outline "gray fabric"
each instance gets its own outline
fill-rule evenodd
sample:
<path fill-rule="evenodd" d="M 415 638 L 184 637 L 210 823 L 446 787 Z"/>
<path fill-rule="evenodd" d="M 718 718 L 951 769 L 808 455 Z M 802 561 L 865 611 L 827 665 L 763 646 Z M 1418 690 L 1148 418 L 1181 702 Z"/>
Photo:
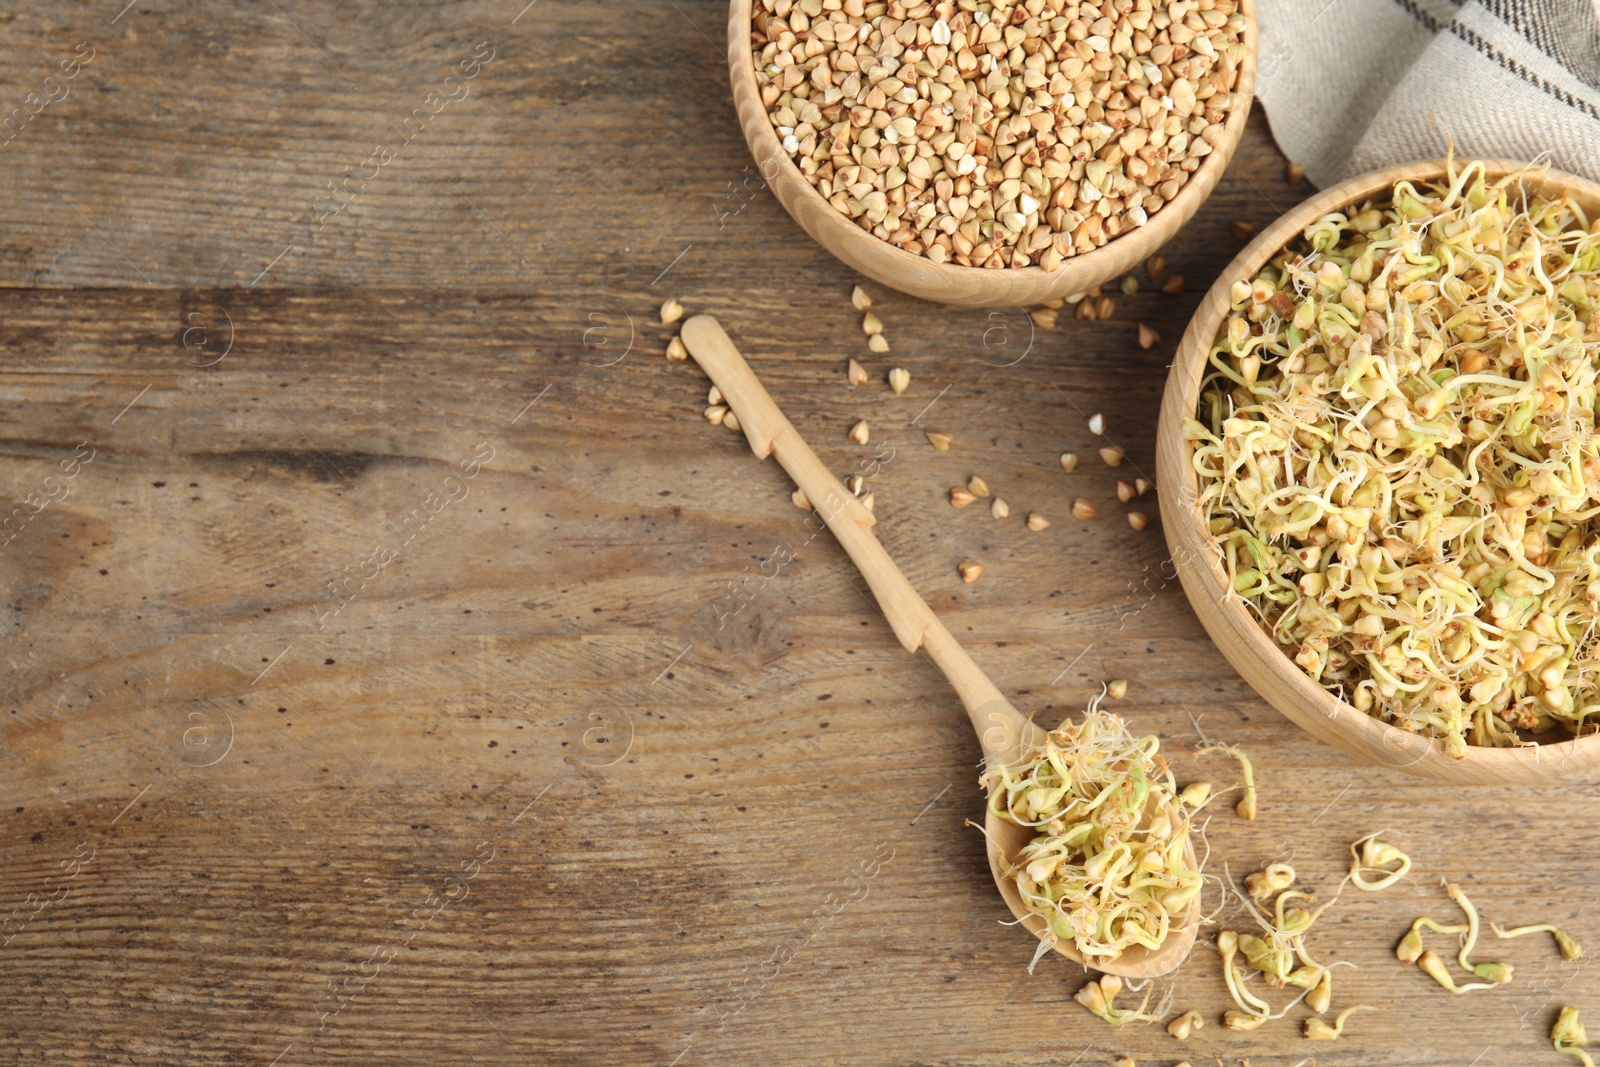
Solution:
<path fill-rule="evenodd" d="M 1311 182 L 1323 187 L 1352 175 L 1390 165 L 1442 156 L 1452 136 L 1458 156 L 1531 160 L 1540 156 L 1556 167 L 1600 181 L 1600 0 L 1257 0 L 1261 32 L 1256 91 L 1278 143 L 1290 159 L 1304 164 Z"/>

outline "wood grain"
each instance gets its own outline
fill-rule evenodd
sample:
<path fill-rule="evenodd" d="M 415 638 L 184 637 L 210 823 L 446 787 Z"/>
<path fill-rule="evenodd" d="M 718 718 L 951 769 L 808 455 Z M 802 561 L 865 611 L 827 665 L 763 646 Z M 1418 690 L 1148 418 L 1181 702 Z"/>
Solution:
<path fill-rule="evenodd" d="M 715 38 L 722 4 L 599 3 L 484 5 L 215 6 L 142 0 L 113 24 L 110 6 L 54 4 L 0 24 L 7 100 L 91 35 L 101 53 L 7 146 L 0 277 L 0 504 L 30 517 L 1 552 L 5 686 L 0 718 L 0 1063 L 273 1064 L 596 1063 L 1104 1064 L 1124 1050 L 1149 1063 L 1388 1064 L 1547 1063 L 1543 1034 L 1560 1003 L 1597 1008 L 1584 967 L 1600 940 L 1584 887 L 1599 868 L 1586 829 L 1600 814 L 1593 783 L 1457 790 L 1375 769 L 1316 742 L 1260 701 L 1216 652 L 1171 576 L 1158 522 L 1134 534 L 1113 494 L 1116 475 L 1150 471 L 1165 363 L 1206 285 L 1237 248 L 1228 221 L 1267 222 L 1300 197 L 1258 118 L 1213 197 L 1164 255 L 1188 291 L 1119 296 L 1113 319 L 1031 332 L 1023 316 L 951 311 L 874 289 L 893 356 L 870 358 L 847 296 L 857 279 L 810 241 L 758 185 L 729 193 L 747 166 Z M 1225 765 L 1193 759 L 1197 728 L 1256 755 L 1262 815 L 1245 824 L 1222 803 L 1208 828 L 1211 871 L 1236 873 L 1291 853 L 1306 882 L 1330 894 L 1355 836 L 1388 826 L 1418 861 L 1412 880 L 1385 895 L 1341 898 L 1312 941 L 1342 967 L 1334 1004 L 1373 1003 L 1337 1045 L 1308 1047 L 1291 1017 L 1244 1036 L 1224 1033 L 1217 957 L 1203 944 L 1177 976 L 1174 1009 L 1199 1008 L 1210 1022 L 1184 1047 L 1154 1027 L 1112 1031 L 1070 1002 L 1083 974 L 1055 959 L 1026 974 L 1032 939 L 1008 926 L 976 833 L 978 747 L 958 702 L 931 664 L 903 651 L 839 547 L 804 527 L 781 471 L 699 416 L 708 382 L 692 365 L 666 363 L 655 310 L 668 294 L 722 321 L 793 423 L 838 475 L 864 455 L 844 435 L 862 417 L 897 451 L 874 479 L 878 538 L 1002 691 L 1051 725 L 1119 675 L 1131 681 L 1123 711 L 1162 738 L 1182 780 L 1231 781 Z M 1564 923 L 1592 952 L 1569 964 L 1534 937 L 1493 947 L 1518 973 L 1506 990 L 1450 998 L 1390 951 L 1412 916 L 1450 914 L 1439 876 L 1459 878 L 1490 919 Z M 437 119 L 439 134 L 304 244 L 309 197 L 489 35 L 498 56 Z M 1011 520 L 949 508 L 944 493 L 979 472 L 1010 502 Z M 1085 418 L 1098 410 L 1130 460 L 1119 473 L 1100 466 Z M 42 511 L 24 503 L 79 453 L 95 451 Z M 896 363 L 913 375 L 900 398 L 880 382 Z M 852 392 L 843 369 L 853 355 L 874 377 Z M 1071 520 L 1073 497 L 1096 501 L 1099 519 Z M 1148 352 L 1134 342 L 1141 320 L 1165 338 Z M 948 454 L 927 447 L 924 428 L 954 435 Z M 962 559 L 986 563 L 981 582 L 961 583 Z M 548 282 L 451 188 L 454 182 Z"/>
<path fill-rule="evenodd" d="M 680 334 L 692 357 L 721 392 L 757 458 L 774 457 L 805 498 L 812 516 L 824 523 L 871 590 L 873 602 L 908 653 L 922 651 L 947 680 L 966 711 L 986 766 L 1016 763 L 1045 748 L 1045 730 L 1017 710 L 996 687 L 911 584 L 871 532 L 873 514 L 847 490 L 785 418 L 714 317 L 696 315 L 683 323 Z M 1038 831 L 1001 817 L 986 803 L 984 828 L 989 866 L 1000 894 L 1019 923 L 1073 963 L 1086 962 L 1073 941 L 1053 936 L 1045 919 L 1026 905 L 1014 879 L 1005 873 Z M 1187 957 L 1197 934 L 1201 902 L 1194 898 L 1154 950 L 1136 944 L 1113 959 L 1096 960 L 1095 971 L 1135 979 L 1148 979 L 1174 972 Z M 1196 853 L 1179 803 L 1169 792 L 1164 806 L 1152 798 L 1151 805 L 1183 830 L 1185 861 L 1191 871 L 1197 869 Z"/>

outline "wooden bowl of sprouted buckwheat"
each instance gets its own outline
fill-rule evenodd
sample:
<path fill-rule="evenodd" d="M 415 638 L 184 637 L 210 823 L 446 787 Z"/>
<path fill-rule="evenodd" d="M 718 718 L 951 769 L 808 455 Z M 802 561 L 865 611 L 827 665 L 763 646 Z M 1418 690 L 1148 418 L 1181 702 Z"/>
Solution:
<path fill-rule="evenodd" d="M 1600 760 L 1600 431 L 1596 415 L 1600 344 L 1600 185 L 1559 172 L 1504 162 L 1448 160 L 1397 167 L 1351 179 L 1308 200 L 1262 232 L 1225 270 L 1201 304 L 1176 351 L 1160 417 L 1157 456 L 1162 515 L 1175 566 L 1197 615 L 1230 662 L 1265 699 L 1315 736 L 1373 762 L 1456 784 L 1538 782 L 1593 773 Z"/>
<path fill-rule="evenodd" d="M 962 307 L 1027 306 L 1086 291 L 1127 271 L 1171 238 L 1213 190 L 1240 140 L 1251 103 L 1257 34 L 1253 0 L 1015 0 L 732 0 L 729 27 L 730 74 L 738 116 L 761 177 L 810 237 L 862 274 L 914 296 Z"/>

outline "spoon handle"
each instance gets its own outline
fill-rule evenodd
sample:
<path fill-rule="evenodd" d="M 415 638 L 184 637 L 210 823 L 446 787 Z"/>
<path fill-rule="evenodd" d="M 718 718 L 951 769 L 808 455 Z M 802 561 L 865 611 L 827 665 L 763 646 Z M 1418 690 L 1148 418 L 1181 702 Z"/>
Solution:
<path fill-rule="evenodd" d="M 871 531 L 876 519 L 826 467 L 778 408 L 715 318 L 701 314 L 685 321 L 679 335 L 696 362 L 706 371 L 735 415 L 754 453 L 761 459 L 772 455 L 796 483 L 865 578 L 898 640 L 910 652 L 923 647 L 954 689 L 967 710 L 985 755 L 1009 760 L 1029 731 L 1027 724 L 951 634 L 901 572 Z"/>

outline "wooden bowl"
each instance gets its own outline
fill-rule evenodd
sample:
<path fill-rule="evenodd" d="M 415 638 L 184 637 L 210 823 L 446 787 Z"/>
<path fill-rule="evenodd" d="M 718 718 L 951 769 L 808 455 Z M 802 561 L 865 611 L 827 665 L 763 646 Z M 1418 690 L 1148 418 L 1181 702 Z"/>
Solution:
<path fill-rule="evenodd" d="M 894 246 L 866 232 L 828 203 L 803 175 L 779 141 L 757 89 L 750 37 L 752 0 L 730 0 L 728 60 L 734 100 L 740 124 L 762 177 L 788 212 L 815 241 L 858 272 L 885 285 L 917 297 L 959 307 L 1015 307 L 1036 305 L 1086 290 L 1122 275 L 1163 246 L 1194 214 L 1219 181 L 1243 134 L 1252 98 L 1258 39 L 1255 0 L 1241 0 L 1240 9 L 1247 21 L 1243 36 L 1246 51 L 1234 95 L 1245 103 L 1233 107 L 1224 122 L 1224 136 L 1173 199 L 1141 227 L 1107 242 L 1101 248 L 1069 258 L 1055 272 L 1036 267 L 994 269 L 937 263 Z"/>
<path fill-rule="evenodd" d="M 1157 464 L 1161 513 L 1175 568 L 1195 612 L 1226 658 L 1266 701 L 1317 738 L 1371 762 L 1427 778 L 1456 784 L 1543 783 L 1590 773 L 1600 761 L 1600 736 L 1520 748 L 1473 748 L 1459 761 L 1444 754 L 1440 743 L 1386 724 L 1337 698 L 1303 672 L 1264 631 L 1232 589 L 1197 504 L 1199 482 L 1190 462 L 1191 446 L 1182 437 L 1182 419 L 1195 413 L 1209 352 L 1229 311 L 1229 289 L 1235 280 L 1251 280 L 1265 263 L 1319 216 L 1370 199 L 1386 199 L 1396 180 L 1433 181 L 1445 175 L 1444 162 L 1434 161 L 1389 168 L 1350 179 L 1307 200 L 1265 229 L 1224 269 L 1199 306 L 1177 348 L 1168 379 L 1158 425 Z M 1600 184 L 1555 171 L 1541 170 L 1524 181 L 1530 191 L 1570 191 L 1592 216 L 1600 212 Z M 1524 165 L 1503 161 L 1486 161 L 1492 177 L 1524 169 Z"/>

